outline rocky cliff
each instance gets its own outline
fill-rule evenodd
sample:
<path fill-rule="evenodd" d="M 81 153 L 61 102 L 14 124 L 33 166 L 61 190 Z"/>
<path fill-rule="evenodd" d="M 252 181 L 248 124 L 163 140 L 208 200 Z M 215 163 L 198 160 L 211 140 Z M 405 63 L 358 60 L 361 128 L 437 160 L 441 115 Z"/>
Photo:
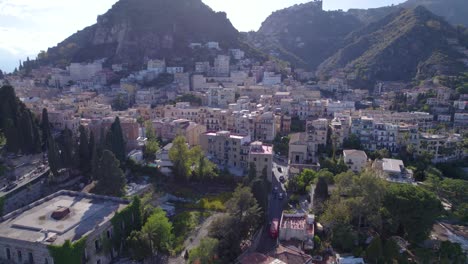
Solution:
<path fill-rule="evenodd" d="M 97 23 L 78 32 L 41 55 L 40 59 L 44 62 L 64 66 L 71 62 L 78 62 L 89 61 L 102 58 L 107 58 L 112 62 L 124 62 L 136 67 L 142 64 L 146 58 L 179 58 L 191 52 L 187 45 L 192 42 L 200 42 L 217 41 L 224 48 L 241 46 L 238 40 L 239 34 L 226 17 L 225 13 L 213 11 L 200 0 L 120 0 L 106 13 L 98 17 Z"/>

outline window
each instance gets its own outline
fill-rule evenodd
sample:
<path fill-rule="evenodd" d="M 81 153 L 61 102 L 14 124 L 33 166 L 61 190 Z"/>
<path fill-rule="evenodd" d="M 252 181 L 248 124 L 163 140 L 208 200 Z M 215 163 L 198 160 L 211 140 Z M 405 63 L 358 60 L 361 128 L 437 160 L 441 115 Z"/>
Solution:
<path fill-rule="evenodd" d="M 45 264 L 49 264 L 48 258 L 45 258 L 44 263 Z"/>
<path fill-rule="evenodd" d="M 6 248 L 6 256 L 7 260 L 11 260 L 11 253 L 9 248 Z"/>
<path fill-rule="evenodd" d="M 22 253 L 19 249 L 17 252 L 18 257 L 18 261 L 21 262 L 22 262 Z"/>
<path fill-rule="evenodd" d="M 29 264 L 33 264 L 34 262 L 33 254 L 30 252 L 28 254 L 28 262 Z"/>
<path fill-rule="evenodd" d="M 97 264 L 101 264 L 101 260 L 99 258 L 96 263 Z"/>
<path fill-rule="evenodd" d="M 95 240 L 95 248 L 96 252 L 100 250 L 99 240 Z"/>
<path fill-rule="evenodd" d="M 268 158 L 265 158 L 265 162 L 268 162 Z"/>
<path fill-rule="evenodd" d="M 106 235 L 107 233 L 107 238 L 110 239 L 111 237 L 111 231 L 109 230 L 107 230 Z"/>
<path fill-rule="evenodd" d="M 254 159 L 255 163 L 257 160 L 255 157 Z"/>

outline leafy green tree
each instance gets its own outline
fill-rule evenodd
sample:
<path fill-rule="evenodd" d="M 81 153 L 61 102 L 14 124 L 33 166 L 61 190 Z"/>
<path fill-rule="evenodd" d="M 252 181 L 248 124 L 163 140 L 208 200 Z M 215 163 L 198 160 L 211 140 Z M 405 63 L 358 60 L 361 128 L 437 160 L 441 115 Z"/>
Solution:
<path fill-rule="evenodd" d="M 195 263 L 201 263 L 212 264 L 219 263 L 217 255 L 217 251 L 219 243 L 219 241 L 218 240 L 213 238 L 208 237 L 202 239 L 199 246 L 195 248 L 190 251 L 188 263 L 194 264 Z"/>
<path fill-rule="evenodd" d="M 148 141 L 144 147 L 144 153 L 143 151 L 144 156 L 147 161 L 151 161 L 155 159 L 156 158 L 156 154 L 160 149 L 159 143 L 157 140 L 153 139 L 152 140 L 148 140 Z"/>
<path fill-rule="evenodd" d="M 240 223 L 240 233 L 242 237 L 247 237 L 251 232 L 255 230 L 259 222 L 260 210 L 258 204 L 251 191 L 250 187 L 238 187 L 233 194 L 232 198 L 226 202 L 226 206 L 228 213 L 236 218 L 238 223 Z"/>
<path fill-rule="evenodd" d="M 215 219 L 210 228 L 209 235 L 219 240 L 218 255 L 227 262 L 232 262 L 238 255 L 241 252 L 240 247 L 241 241 L 250 238 L 257 227 L 259 223 L 261 214 L 258 204 L 252 193 L 250 188 L 239 186 L 235 191 L 231 199 L 227 201 L 226 206 L 227 210 L 227 214 Z"/>
<path fill-rule="evenodd" d="M 216 170 L 216 165 L 213 163 L 203 155 L 202 155 L 198 157 L 198 161 L 196 171 L 197 177 L 201 180 L 210 179 L 214 177 L 218 176 Z"/>
<path fill-rule="evenodd" d="M 240 255 L 241 251 L 240 245 L 243 238 L 239 232 L 239 224 L 234 216 L 228 215 L 221 215 L 214 220 L 210 226 L 209 232 L 209 236 L 215 238 L 219 241 L 218 248 L 218 256 L 222 259 L 223 263 L 230 263 L 234 260 Z"/>
<path fill-rule="evenodd" d="M 128 97 L 125 96 L 121 94 L 118 94 L 114 99 L 111 104 L 113 110 L 116 111 L 122 111 L 127 110 L 129 106 Z"/>
<path fill-rule="evenodd" d="M 147 238 L 150 243 L 150 247 L 153 255 L 158 251 L 162 251 L 166 252 L 171 249 L 173 239 L 172 228 L 173 230 L 172 224 L 167 217 L 165 212 L 161 209 L 157 208 L 153 214 L 149 217 L 147 221 L 142 228 L 141 232 L 143 237 L 147 237 Z"/>
<path fill-rule="evenodd" d="M 125 181 L 125 177 L 122 170 L 120 168 L 120 162 L 116 158 L 112 152 L 108 150 L 104 150 L 100 159 L 99 164 L 97 170 L 97 177 L 98 181 L 95 188 L 95 191 L 100 194 L 121 197 L 124 193 Z"/>
<path fill-rule="evenodd" d="M 377 236 L 373 238 L 366 251 L 367 260 L 371 263 L 383 263 L 382 259 L 383 257 L 383 253 L 382 242 L 379 236 Z"/>
<path fill-rule="evenodd" d="M 174 139 L 172 143 L 173 143 L 172 147 L 169 151 L 169 157 L 173 164 L 173 170 L 176 178 L 183 180 L 189 180 L 191 172 L 191 162 L 190 151 L 187 145 L 186 140 L 183 136 L 179 136 Z"/>
<path fill-rule="evenodd" d="M 119 117 L 116 117 L 115 120 L 111 126 L 111 127 L 107 133 L 106 138 L 105 148 L 112 151 L 117 159 L 122 163 L 125 162 L 126 158 L 126 143 L 123 134 Z"/>
<path fill-rule="evenodd" d="M 148 237 L 144 236 L 142 232 L 140 231 L 132 231 L 132 232 L 128 238 L 127 237 L 127 242 L 129 250 L 130 255 L 133 260 L 142 261 L 151 257 L 153 253 L 151 247 Z"/>
<path fill-rule="evenodd" d="M 453 243 L 449 241 L 442 241 L 440 247 L 439 252 L 438 252 L 441 263 L 449 263 L 458 264 L 467 263 L 467 256 L 460 245 L 461 244 L 455 243 Z"/>
<path fill-rule="evenodd" d="M 157 140 L 156 132 L 151 121 L 147 121 L 144 123 L 145 127 L 145 134 L 147 139 L 150 140 Z"/>
<path fill-rule="evenodd" d="M 362 146 L 361 142 L 359 138 L 356 134 L 351 134 L 348 138 L 343 141 L 343 149 L 352 149 L 361 150 L 363 149 Z"/>
<path fill-rule="evenodd" d="M 400 249 L 397 243 L 392 239 L 387 239 L 384 244 L 383 252 L 383 256 L 387 263 L 393 263 L 398 262 L 398 261 L 401 256 L 399 250 L 400 252 Z"/>
<path fill-rule="evenodd" d="M 0 131 L 0 149 L 3 148 L 6 143 L 6 139 L 3 133 Z"/>
<path fill-rule="evenodd" d="M 289 144 L 290 138 L 289 136 L 285 136 L 277 135 L 274 140 L 273 143 L 273 149 L 275 153 L 279 153 L 284 156 L 287 156 L 289 153 Z"/>
<path fill-rule="evenodd" d="M 442 213 L 442 206 L 440 202 L 434 194 L 420 187 L 411 185 L 389 185 L 383 201 L 384 208 L 388 211 L 387 225 L 384 226 L 388 233 L 401 235 L 412 242 L 419 242 L 426 239 L 436 219 Z"/>
<path fill-rule="evenodd" d="M 80 135 L 79 136 L 79 147 L 78 151 L 79 153 L 79 166 L 82 171 L 86 171 L 89 170 L 90 166 L 90 153 L 88 137 L 87 132 L 84 126 L 80 125 L 79 130 Z"/>

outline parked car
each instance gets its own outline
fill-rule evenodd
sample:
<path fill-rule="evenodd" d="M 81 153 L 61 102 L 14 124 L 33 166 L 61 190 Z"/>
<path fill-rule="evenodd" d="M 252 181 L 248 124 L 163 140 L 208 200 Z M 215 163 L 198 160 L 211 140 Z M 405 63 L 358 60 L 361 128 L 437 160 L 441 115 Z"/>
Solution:
<path fill-rule="evenodd" d="M 282 173 L 283 171 L 281 167 L 277 167 L 278 172 Z"/>
<path fill-rule="evenodd" d="M 279 193 L 278 199 L 279 198 L 281 200 L 285 199 L 284 198 L 284 194 L 283 193 Z"/>
<path fill-rule="evenodd" d="M 279 219 L 275 218 L 271 223 L 270 227 L 270 231 L 269 232 L 271 237 L 274 239 L 278 238 L 279 228 Z"/>
<path fill-rule="evenodd" d="M 11 183 L 9 184 L 8 184 L 5 190 L 8 191 L 9 191 L 15 188 L 16 186 L 17 188 L 17 183 Z"/>
<path fill-rule="evenodd" d="M 284 176 L 280 176 L 279 180 L 280 180 L 281 183 L 284 183 L 285 181 L 285 177 Z"/>

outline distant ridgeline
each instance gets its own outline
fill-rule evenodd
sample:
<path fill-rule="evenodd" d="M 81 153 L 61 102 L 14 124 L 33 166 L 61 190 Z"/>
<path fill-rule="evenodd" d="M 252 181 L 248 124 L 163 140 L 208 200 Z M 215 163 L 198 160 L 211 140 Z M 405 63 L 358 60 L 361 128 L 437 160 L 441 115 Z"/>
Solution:
<path fill-rule="evenodd" d="M 265 52 L 290 62 L 296 66 L 318 71 L 318 76 L 325 79 L 339 72 L 356 85 L 362 87 L 372 87 L 376 80 L 389 81 L 410 81 L 414 78 L 423 79 L 439 75 L 456 75 L 466 70 L 468 39 L 468 29 L 462 26 L 453 26 L 421 5 L 412 9 L 416 2 L 432 8 L 443 3 L 439 0 L 427 1 L 415 0 L 401 5 L 376 9 L 343 11 L 324 11 L 317 9 L 318 1 L 294 6 L 275 12 L 267 18 L 258 32 L 251 32 L 246 34 L 249 42 Z M 449 0 L 443 2 L 450 11 L 457 5 L 468 14 L 468 1 Z"/>

